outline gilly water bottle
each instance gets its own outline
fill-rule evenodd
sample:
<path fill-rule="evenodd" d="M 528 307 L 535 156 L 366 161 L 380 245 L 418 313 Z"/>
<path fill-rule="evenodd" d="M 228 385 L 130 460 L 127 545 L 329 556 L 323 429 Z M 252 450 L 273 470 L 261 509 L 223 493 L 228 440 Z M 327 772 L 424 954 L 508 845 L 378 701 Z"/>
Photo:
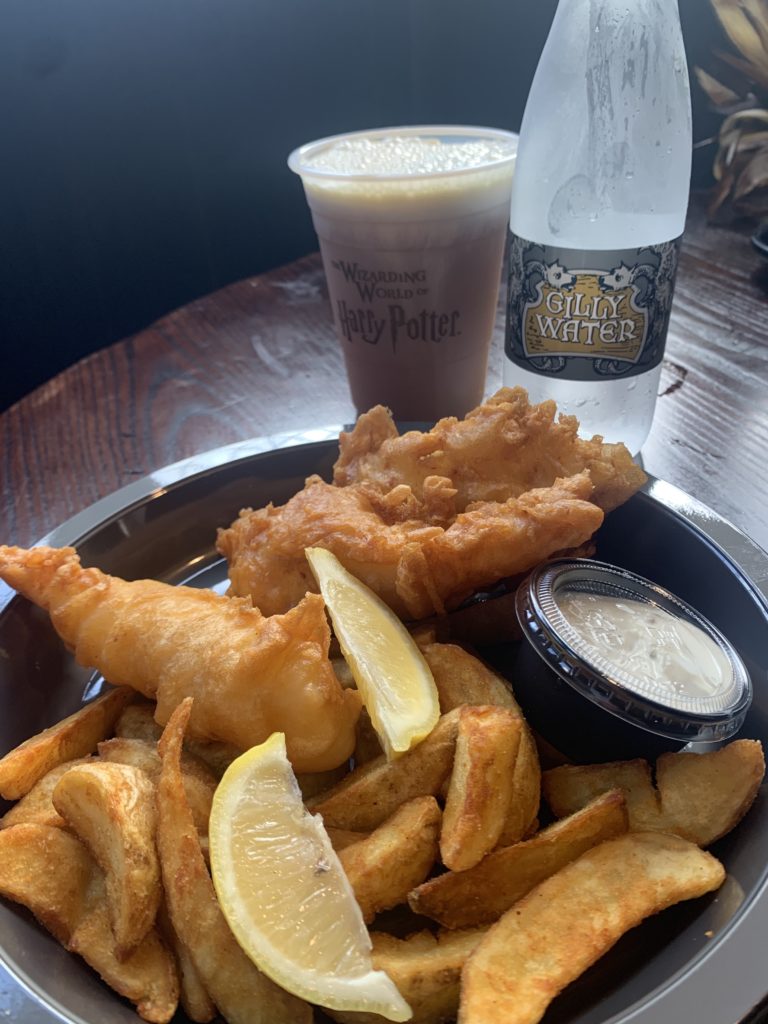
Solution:
<path fill-rule="evenodd" d="M 674 285 L 678 253 L 688 203 L 692 147 L 689 86 L 677 0 L 561 0 L 530 90 L 521 130 L 511 209 L 508 308 L 503 381 L 527 387 L 532 400 L 555 399 L 560 410 L 577 415 L 584 435 L 600 433 L 609 441 L 622 441 L 636 454 L 648 435 L 654 411 Z"/>

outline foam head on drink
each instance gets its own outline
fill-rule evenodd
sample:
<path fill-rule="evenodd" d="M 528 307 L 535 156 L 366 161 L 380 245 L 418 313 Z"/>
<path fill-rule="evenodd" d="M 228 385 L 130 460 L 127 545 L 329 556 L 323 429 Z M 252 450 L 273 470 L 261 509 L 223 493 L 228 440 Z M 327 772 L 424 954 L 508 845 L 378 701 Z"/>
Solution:
<path fill-rule="evenodd" d="M 495 315 L 516 145 L 515 135 L 479 128 L 437 128 L 397 129 L 360 133 L 314 142 L 290 155 L 289 166 L 301 175 L 320 244 L 337 332 L 344 352 L 353 400 L 359 412 L 381 402 L 403 420 L 432 420 L 447 415 L 463 415 L 482 400 Z"/>

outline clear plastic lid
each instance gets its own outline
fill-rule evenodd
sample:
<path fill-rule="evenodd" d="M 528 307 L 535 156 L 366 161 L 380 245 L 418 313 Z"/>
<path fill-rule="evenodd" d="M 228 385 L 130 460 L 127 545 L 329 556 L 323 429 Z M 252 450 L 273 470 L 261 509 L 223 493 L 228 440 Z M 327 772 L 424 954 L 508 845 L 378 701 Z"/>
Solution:
<path fill-rule="evenodd" d="M 523 632 L 539 654 L 560 677 L 589 700 L 621 718 L 657 734 L 686 742 L 694 740 L 710 742 L 729 738 L 741 727 L 752 697 L 750 676 L 740 656 L 721 632 L 687 603 L 646 579 L 615 566 L 584 559 L 560 559 L 539 567 L 518 590 L 517 613 Z"/>

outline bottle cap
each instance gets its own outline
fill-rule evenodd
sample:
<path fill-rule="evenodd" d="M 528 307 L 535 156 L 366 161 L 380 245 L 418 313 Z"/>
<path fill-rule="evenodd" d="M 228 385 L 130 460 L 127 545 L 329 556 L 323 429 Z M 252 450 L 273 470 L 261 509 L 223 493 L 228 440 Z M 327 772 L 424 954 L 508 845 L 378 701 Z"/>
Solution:
<path fill-rule="evenodd" d="M 524 636 L 551 671 L 575 693 L 625 724 L 683 745 L 689 742 L 722 742 L 740 730 L 753 696 L 749 674 L 737 651 L 712 623 L 681 599 L 652 582 L 619 567 L 584 559 L 562 559 L 543 564 L 519 587 L 515 607 Z"/>

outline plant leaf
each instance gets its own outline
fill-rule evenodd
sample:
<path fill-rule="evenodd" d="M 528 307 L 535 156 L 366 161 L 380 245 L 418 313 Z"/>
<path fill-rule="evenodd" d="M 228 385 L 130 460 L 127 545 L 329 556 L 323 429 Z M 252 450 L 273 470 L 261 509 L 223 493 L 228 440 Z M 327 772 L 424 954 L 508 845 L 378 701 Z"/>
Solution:
<path fill-rule="evenodd" d="M 748 17 L 740 0 L 712 0 L 713 6 L 722 26 L 729 38 L 749 64 L 760 69 L 765 60 L 765 50 L 761 42 L 760 36 L 752 23 L 752 19 Z"/>
<path fill-rule="evenodd" d="M 727 199 L 733 184 L 733 175 L 728 171 L 718 183 L 713 192 L 709 203 L 707 212 L 709 219 L 714 219 L 717 213 Z"/>
<path fill-rule="evenodd" d="M 740 133 L 745 131 L 749 128 L 760 128 L 764 125 L 768 125 L 768 109 L 754 107 L 737 111 L 726 117 L 721 126 L 719 135 L 721 139 L 726 135 L 736 130 Z"/>
<path fill-rule="evenodd" d="M 744 11 L 745 16 L 749 21 L 755 32 L 759 38 L 763 49 L 763 63 L 768 59 L 768 0 L 741 0 L 741 5 Z"/>
<path fill-rule="evenodd" d="M 723 51 L 717 51 L 715 55 L 738 70 L 748 81 L 757 83 L 768 89 L 768 63 L 763 67 L 755 65 L 748 61 Z"/>
<path fill-rule="evenodd" d="M 759 188 L 768 187 L 768 149 L 759 152 L 750 159 L 737 178 L 733 193 L 734 199 L 738 200 Z"/>
<path fill-rule="evenodd" d="M 724 85 L 707 72 L 699 67 L 695 67 L 694 72 L 701 87 L 713 103 L 718 107 L 727 107 L 739 101 L 740 97 L 733 91 Z"/>

